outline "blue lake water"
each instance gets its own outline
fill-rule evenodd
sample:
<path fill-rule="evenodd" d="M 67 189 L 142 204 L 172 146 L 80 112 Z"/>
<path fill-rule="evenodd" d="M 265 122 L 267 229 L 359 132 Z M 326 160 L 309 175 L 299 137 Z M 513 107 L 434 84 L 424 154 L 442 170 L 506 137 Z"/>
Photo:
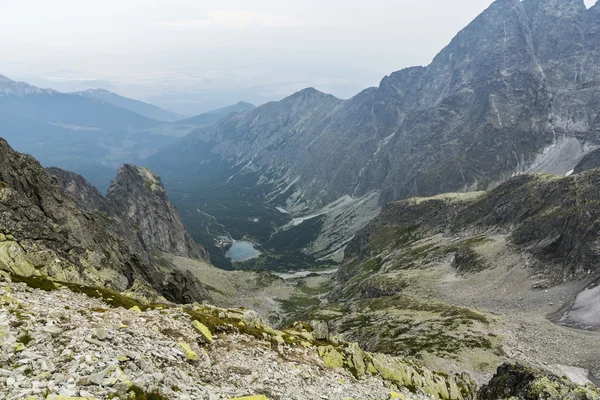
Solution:
<path fill-rule="evenodd" d="M 246 261 L 251 259 L 256 258 L 261 255 L 261 252 L 257 250 L 252 242 L 244 241 L 235 241 L 232 246 L 227 252 L 225 256 L 229 259 L 234 262 L 239 262 Z"/>

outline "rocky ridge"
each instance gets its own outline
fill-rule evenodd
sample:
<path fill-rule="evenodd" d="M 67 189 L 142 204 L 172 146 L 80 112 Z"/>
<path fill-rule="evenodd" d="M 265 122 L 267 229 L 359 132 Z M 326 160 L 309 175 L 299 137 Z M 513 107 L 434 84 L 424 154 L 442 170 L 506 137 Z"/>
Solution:
<path fill-rule="evenodd" d="M 186 302 L 207 299 L 208 295 L 198 280 L 189 273 L 161 265 L 153 253 L 152 242 L 144 247 L 142 239 L 169 234 L 168 229 L 183 229 L 175 234 L 184 238 L 186 234 L 165 194 L 157 189 L 161 199 L 151 212 L 155 212 L 158 217 L 166 218 L 170 224 L 160 226 L 164 231 L 151 231 L 144 233 L 128 219 L 121 218 L 117 207 L 113 207 L 90 185 L 79 177 L 70 183 L 65 191 L 55 176 L 51 175 L 32 157 L 15 152 L 4 140 L 0 140 L 0 202 L 2 226 L 0 240 L 0 269 L 23 276 L 44 276 L 60 281 L 105 287 L 120 291 L 138 292 L 142 296 L 166 296 L 170 301 Z M 191 247 L 195 252 L 185 253 L 189 256 L 202 256 L 201 248 Z M 139 198 L 140 204 L 149 204 L 155 198 L 148 194 L 149 199 L 144 203 L 143 197 Z M 87 203 L 83 210 L 78 204 Z M 72 176 L 64 172 L 61 177 Z"/>

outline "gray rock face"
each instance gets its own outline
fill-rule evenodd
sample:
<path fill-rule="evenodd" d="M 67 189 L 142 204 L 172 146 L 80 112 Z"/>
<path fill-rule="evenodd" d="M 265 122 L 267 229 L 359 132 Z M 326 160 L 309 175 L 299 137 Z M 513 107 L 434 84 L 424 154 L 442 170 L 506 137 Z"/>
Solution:
<path fill-rule="evenodd" d="M 114 214 L 115 212 L 109 203 L 96 187 L 94 187 L 81 176 L 73 172 L 54 167 L 47 168 L 48 173 L 56 177 L 63 188 L 66 195 L 73 199 L 81 209 L 90 212 L 97 210 L 110 214 Z"/>
<path fill-rule="evenodd" d="M 591 169 L 598 168 L 600 167 L 600 149 L 596 149 L 588 154 L 578 163 L 574 169 L 573 173 L 575 174 L 587 171 Z"/>
<path fill-rule="evenodd" d="M 170 201 L 159 177 L 148 169 L 124 164 L 120 169 L 116 180 L 111 184 L 107 197 L 102 196 L 98 190 L 87 182 L 84 178 L 74 173 L 56 168 L 49 168 L 48 172 L 57 177 L 67 195 L 77 202 L 80 207 L 87 211 L 100 213 L 115 232 L 128 241 L 133 250 L 143 258 L 149 259 L 152 252 L 163 252 L 189 258 L 208 260 L 207 252 L 191 238 L 180 220 L 177 210 Z"/>
<path fill-rule="evenodd" d="M 176 160 L 188 165 L 187 169 L 179 165 L 176 171 L 190 174 L 199 167 L 196 155 L 209 151 L 220 156 L 224 166 L 252 160 L 253 166 L 270 166 L 284 174 L 300 176 L 298 185 L 309 193 L 316 206 L 346 195 L 359 197 L 374 190 L 381 191 L 380 204 L 399 199 L 469 189 L 484 189 L 530 167 L 541 152 L 562 138 L 573 137 L 580 142 L 595 144 L 599 142 L 600 82 L 599 57 L 600 5 L 587 10 L 583 1 L 498 0 L 457 35 L 447 47 L 440 52 L 429 66 L 404 69 L 384 78 L 378 88 L 370 88 L 346 101 L 341 101 L 309 88 L 277 103 L 271 103 L 225 119 L 212 127 L 194 132 L 177 147 L 157 156 L 152 163 L 167 172 Z"/>
<path fill-rule="evenodd" d="M 14 152 L 5 140 L 0 139 L 0 235 L 0 270 L 23 276 L 46 276 L 61 281 L 100 286 L 122 291 L 137 287 L 142 291 L 159 293 L 173 301 L 201 301 L 210 297 L 199 281 L 189 274 L 159 266 L 154 256 L 149 249 L 142 249 L 136 232 L 131 222 L 119 216 L 115 207 L 79 176 L 59 170 L 51 170 L 59 177 L 49 174 L 33 157 Z"/>
<path fill-rule="evenodd" d="M 169 199 L 159 177 L 147 169 L 129 165 L 123 165 L 110 188 L 108 196 L 104 197 L 82 177 L 74 173 L 51 167 L 47 170 L 57 178 L 67 195 L 71 198 L 83 209 L 95 215 L 105 228 L 127 243 L 129 250 L 144 266 L 145 279 L 159 292 L 170 300 L 182 303 L 206 300 L 210 298 L 209 293 L 191 273 L 177 270 L 160 257 L 160 253 L 167 253 L 185 257 L 210 261 L 207 252 L 190 237 L 180 220 L 177 211 Z"/>
<path fill-rule="evenodd" d="M 174 206 L 170 201 L 159 176 L 148 169 L 125 164 L 120 168 L 116 179 L 109 188 L 106 199 L 114 209 L 116 213 L 136 225 L 139 238 L 145 249 L 159 251 L 189 258 L 208 259 L 207 253 L 190 237 L 179 218 L 179 214 Z"/>
<path fill-rule="evenodd" d="M 14 152 L 4 140 L 0 139 L 0 194 L 1 256 L 0 269 L 21 275 L 46 275 L 56 279 L 78 283 L 103 285 L 118 290 L 125 290 L 132 286 L 136 278 L 143 276 L 144 268 L 137 258 L 131 254 L 125 242 L 117 237 L 106 232 L 101 221 L 97 220 L 94 216 L 80 209 L 69 197 L 65 196 L 56 179 L 46 172 L 33 157 Z"/>

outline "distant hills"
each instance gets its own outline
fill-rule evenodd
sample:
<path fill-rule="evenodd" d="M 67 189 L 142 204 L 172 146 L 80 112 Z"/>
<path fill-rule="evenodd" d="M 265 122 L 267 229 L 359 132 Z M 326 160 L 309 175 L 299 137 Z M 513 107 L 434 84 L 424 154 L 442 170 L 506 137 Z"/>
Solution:
<path fill-rule="evenodd" d="M 115 93 L 102 89 L 88 89 L 88 90 L 76 92 L 75 94 L 84 97 L 105 102 L 137 113 L 148 118 L 158 121 L 169 122 L 180 120 L 185 117 L 181 115 L 151 104 L 121 96 Z"/>
<path fill-rule="evenodd" d="M 256 107 L 252 104 L 245 102 L 241 101 L 236 104 L 204 113 L 194 117 L 183 119 L 178 121 L 179 124 L 188 124 L 200 126 L 206 126 L 211 125 L 219 120 L 225 116 L 230 114 L 253 109 Z"/>
<path fill-rule="evenodd" d="M 185 120 L 184 124 L 164 122 L 169 119 L 176 119 L 180 116 L 153 105 L 124 97 L 102 89 L 97 89 L 74 93 L 63 93 L 50 89 L 42 89 L 24 82 L 18 82 L 0 75 L 0 133 L 19 151 L 32 154 L 47 166 L 55 166 L 74 171 L 82 175 L 102 191 L 106 190 L 118 167 L 124 163 L 132 163 L 145 158 L 161 147 L 174 143 L 178 136 L 182 136 L 197 128 L 217 121 L 229 113 L 253 106 L 243 103 L 238 104 Z"/>

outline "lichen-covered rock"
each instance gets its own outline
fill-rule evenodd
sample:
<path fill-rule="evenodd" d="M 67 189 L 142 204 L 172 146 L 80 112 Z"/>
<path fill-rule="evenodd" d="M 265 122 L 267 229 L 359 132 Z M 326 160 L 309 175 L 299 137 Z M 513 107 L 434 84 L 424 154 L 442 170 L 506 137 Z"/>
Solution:
<path fill-rule="evenodd" d="M 192 324 L 197 331 L 201 334 L 205 341 L 209 343 L 209 344 L 213 342 L 213 338 L 211 333 L 209 329 L 203 324 L 196 320 L 192 321 Z"/>
<path fill-rule="evenodd" d="M 334 369 L 337 368 L 342 368 L 344 365 L 344 355 L 331 346 L 323 346 L 318 348 L 319 355 L 322 357 L 325 367 Z"/>
<path fill-rule="evenodd" d="M 329 346 L 318 347 L 318 352 L 327 368 L 345 368 L 352 372 L 355 377 L 361 379 L 373 375 L 378 376 L 400 388 L 406 388 L 417 389 L 437 399 L 454 400 L 469 400 L 474 399 L 477 391 L 476 385 L 468 374 L 450 376 L 430 371 L 407 360 L 382 354 L 376 354 L 365 352 L 355 343 L 345 343 L 337 347 Z"/>
<path fill-rule="evenodd" d="M 229 400 L 269 400 L 266 396 L 262 395 L 254 395 L 250 396 L 248 396 L 233 398 Z"/>
<path fill-rule="evenodd" d="M 484 385 L 480 390 L 478 396 L 478 400 L 496 400 L 509 398 L 521 400 L 536 399 L 561 400 L 565 399 L 578 400 L 600 400 L 600 389 L 590 384 L 586 386 L 580 386 L 566 379 L 554 375 L 546 371 L 528 367 L 518 364 L 503 364 L 498 369 L 496 373 L 488 384 Z"/>
<path fill-rule="evenodd" d="M 192 349 L 189 344 L 183 342 L 179 342 L 178 345 L 180 348 L 184 353 L 186 357 L 189 361 L 198 361 L 199 359 L 198 354 L 193 350 Z"/>
<path fill-rule="evenodd" d="M 321 321 L 313 320 L 308 323 L 312 331 L 313 332 L 311 332 L 314 338 L 318 340 L 325 340 L 328 338 L 329 334 L 329 330 L 328 325 L 326 321 Z"/>

